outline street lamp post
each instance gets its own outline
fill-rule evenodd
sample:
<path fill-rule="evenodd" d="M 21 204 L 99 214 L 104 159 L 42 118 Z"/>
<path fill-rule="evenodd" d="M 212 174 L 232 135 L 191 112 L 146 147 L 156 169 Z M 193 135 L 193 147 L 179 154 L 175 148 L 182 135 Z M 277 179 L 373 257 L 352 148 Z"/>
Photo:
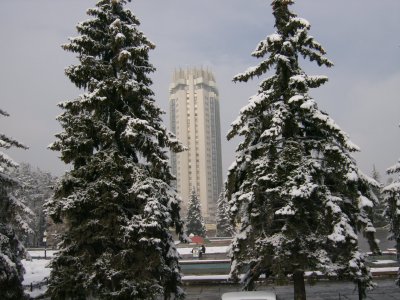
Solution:
<path fill-rule="evenodd" d="M 45 249 L 44 250 L 44 257 L 46 260 L 47 256 L 47 231 L 44 231 L 43 236 L 43 241 Z"/>

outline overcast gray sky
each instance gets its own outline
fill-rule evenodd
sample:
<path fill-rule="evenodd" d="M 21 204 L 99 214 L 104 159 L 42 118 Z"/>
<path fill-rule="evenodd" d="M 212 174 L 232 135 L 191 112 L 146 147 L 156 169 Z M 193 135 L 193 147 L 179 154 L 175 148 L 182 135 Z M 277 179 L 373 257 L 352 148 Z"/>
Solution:
<path fill-rule="evenodd" d="M 335 65 L 332 69 L 314 67 L 312 63 L 304 62 L 303 66 L 308 74 L 326 75 L 331 79 L 325 86 L 311 92 L 320 107 L 325 110 L 362 150 L 356 155 L 359 165 L 364 172 L 370 174 L 374 163 L 381 174 L 400 157 L 400 91 L 400 0 L 297 0 L 292 10 L 312 23 L 311 34 L 324 46 Z M 58 102 L 76 98 L 81 92 L 64 76 L 64 68 L 76 61 L 73 55 L 62 50 L 60 44 L 67 42 L 68 37 L 77 35 L 74 25 L 86 19 L 86 9 L 95 5 L 96 0 L 0 0 L 0 107 L 10 113 L 10 117 L 0 119 L 1 132 L 13 137 L 30 147 L 28 151 L 14 150 L 8 152 L 17 162 L 25 161 L 60 176 L 67 168 L 58 158 L 58 153 L 45 149 L 54 139 L 54 134 L 61 130 L 55 118 L 61 112 L 57 107 Z M 249 55 L 261 39 L 274 32 L 270 0 L 135 0 L 127 5 L 141 21 L 141 30 L 156 44 L 156 48 L 151 54 L 151 62 L 158 68 L 153 77 L 157 103 L 166 110 L 168 106 L 168 87 L 175 67 L 208 67 L 215 74 L 220 93 L 221 119 L 224 175 L 233 160 L 237 141 L 226 142 L 225 137 L 231 123 L 237 116 L 240 109 L 256 91 L 258 82 L 232 84 L 232 77 L 259 62 Z"/>

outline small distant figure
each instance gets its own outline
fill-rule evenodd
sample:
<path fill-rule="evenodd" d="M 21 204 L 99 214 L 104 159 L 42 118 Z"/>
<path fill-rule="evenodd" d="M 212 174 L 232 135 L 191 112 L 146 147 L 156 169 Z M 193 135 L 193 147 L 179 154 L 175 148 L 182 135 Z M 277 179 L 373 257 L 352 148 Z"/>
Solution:
<path fill-rule="evenodd" d="M 191 252 L 192 252 L 192 256 L 195 258 L 201 258 L 202 256 L 202 249 L 199 247 L 194 247 Z"/>
<path fill-rule="evenodd" d="M 201 247 L 201 252 L 204 254 L 206 251 L 206 247 L 205 249 L 204 243 Z"/>
<path fill-rule="evenodd" d="M 26 250 L 25 259 L 28 261 L 32 261 L 32 258 L 29 252 L 27 251 Z"/>

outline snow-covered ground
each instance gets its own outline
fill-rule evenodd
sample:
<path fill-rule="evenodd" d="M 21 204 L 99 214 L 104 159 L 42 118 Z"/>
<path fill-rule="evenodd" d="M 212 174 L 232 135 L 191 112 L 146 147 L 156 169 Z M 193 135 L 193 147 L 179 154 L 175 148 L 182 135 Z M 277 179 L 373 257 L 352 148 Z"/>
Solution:
<path fill-rule="evenodd" d="M 22 260 L 23 265 L 26 271 L 24 277 L 23 285 L 30 285 L 31 283 L 36 284 L 42 282 L 44 279 L 50 275 L 50 268 L 48 268 L 49 260 L 41 259 L 33 259 L 32 261 L 24 260 Z"/>
<path fill-rule="evenodd" d="M 393 264 L 395 264 L 398 262 L 394 260 L 376 260 L 372 262 L 375 266 L 376 265 Z"/>
<path fill-rule="evenodd" d="M 25 272 L 23 284 L 25 286 L 36 285 L 45 281 L 50 274 L 50 269 L 48 266 L 50 260 L 44 259 L 35 259 L 37 257 L 44 258 L 44 250 L 30 250 L 29 253 L 34 259 L 30 260 L 22 260 L 26 273 Z M 27 290 L 27 293 L 32 297 L 36 297 L 41 295 L 46 292 L 47 286 L 45 285 L 38 288 L 34 287 L 33 291 Z M 206 247 L 206 253 L 226 253 L 228 246 L 223 246 L 221 247 Z M 189 248 L 179 248 L 178 251 L 181 255 L 187 254 L 191 254 L 193 246 Z M 51 250 L 46 251 L 46 255 L 48 258 L 53 257 L 56 252 L 57 251 Z M 215 276 L 210 275 L 208 279 L 203 277 L 203 279 L 213 280 Z M 188 276 L 187 280 L 194 279 Z"/>
<path fill-rule="evenodd" d="M 228 249 L 229 246 L 220 246 L 218 247 L 206 247 L 206 254 L 223 253 L 227 253 Z M 189 254 L 193 253 L 191 252 L 193 248 L 194 247 L 198 247 L 195 245 L 193 245 L 193 247 L 187 248 L 177 248 L 178 252 L 182 255 Z"/>
<path fill-rule="evenodd" d="M 27 293 L 32 297 L 36 297 L 41 295 L 46 292 L 47 286 L 45 285 L 38 287 L 34 286 L 44 282 L 46 278 L 50 275 L 50 268 L 48 268 L 49 260 L 43 259 L 24 260 L 21 261 L 25 269 L 24 279 L 22 283 L 24 286 L 30 286 L 31 284 L 35 287 L 31 292 L 28 288 Z"/>
<path fill-rule="evenodd" d="M 398 273 L 396 272 L 400 269 L 397 267 L 386 267 L 382 268 L 370 268 L 370 270 L 373 276 L 376 273 L 387 273 L 385 272 Z"/>
<path fill-rule="evenodd" d="M 23 285 L 30 285 L 31 283 L 36 284 L 42 282 L 45 278 L 49 276 L 50 272 L 50 268 L 47 267 L 50 261 L 45 259 L 34 259 L 30 261 L 28 260 L 23 260 L 22 262 L 25 268 L 26 272 L 24 278 Z M 206 247 L 206 253 L 227 253 L 228 246 L 222 246 L 218 247 Z M 29 250 L 30 257 L 44 257 L 44 250 Z M 192 247 L 188 248 L 177 248 L 178 252 L 182 255 L 187 254 L 191 254 Z M 52 250 L 48 250 L 46 254 L 47 257 L 53 257 L 56 251 Z"/>
<path fill-rule="evenodd" d="M 44 250 L 28 250 L 29 255 L 32 257 L 44 257 L 45 255 Z M 54 255 L 57 251 L 55 250 L 46 250 L 46 257 L 53 257 Z"/>
<path fill-rule="evenodd" d="M 44 285 L 38 288 L 33 289 L 32 291 L 28 290 L 25 291 L 29 296 L 33 298 L 43 295 L 47 290 L 47 285 Z"/>
<path fill-rule="evenodd" d="M 35 285 L 44 282 L 50 274 L 50 268 L 48 267 L 50 260 L 42 259 L 35 259 L 31 260 L 22 260 L 22 262 L 26 271 L 24 278 L 23 285 L 26 286 Z M 228 280 L 228 275 L 187 275 L 182 277 L 184 281 L 203 280 Z M 222 246 L 218 247 L 206 247 L 206 253 L 227 253 L 228 250 L 228 246 Z M 372 274 L 386 272 L 397 272 L 398 267 L 390 267 L 386 268 L 371 268 Z M 42 294 L 46 291 L 46 286 L 39 288 L 35 288 L 32 292 L 28 292 L 33 298 Z M 44 255 L 43 251 L 28 251 L 32 257 L 43 257 Z M 192 247 L 188 248 L 178 248 L 178 250 L 181 255 L 186 254 L 191 254 Z M 397 261 L 389 260 L 381 260 L 379 261 L 374 261 L 374 264 L 381 264 L 394 263 Z M 47 256 L 52 257 L 56 251 L 48 251 Z M 216 262 L 227 261 L 229 260 L 213 260 Z M 181 263 L 189 263 L 190 261 L 185 260 Z M 196 263 L 205 262 L 203 261 L 196 261 Z M 208 261 L 209 264 L 212 261 Z"/>
<path fill-rule="evenodd" d="M 216 253 L 227 253 L 228 249 L 229 246 L 219 246 L 217 247 L 207 247 L 205 252 L 211 254 Z M 179 254 L 183 255 L 187 254 L 191 254 L 193 247 L 197 247 L 197 245 L 194 245 L 190 247 L 181 248 L 177 248 Z M 31 257 L 44 257 L 44 250 L 30 250 L 28 251 Z M 46 252 L 46 256 L 50 258 L 54 256 L 57 251 L 55 250 L 47 250 Z"/>

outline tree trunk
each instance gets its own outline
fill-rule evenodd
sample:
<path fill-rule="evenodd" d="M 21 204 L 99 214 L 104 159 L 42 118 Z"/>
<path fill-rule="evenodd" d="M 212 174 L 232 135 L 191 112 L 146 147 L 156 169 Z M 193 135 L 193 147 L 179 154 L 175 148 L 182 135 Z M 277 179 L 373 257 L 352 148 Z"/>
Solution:
<path fill-rule="evenodd" d="M 171 293 L 166 291 L 164 291 L 164 300 L 170 300 L 171 298 Z"/>
<path fill-rule="evenodd" d="M 293 274 L 294 288 L 294 300 L 306 300 L 306 295 L 304 279 L 304 271 L 299 269 L 297 270 L 295 270 Z"/>
<path fill-rule="evenodd" d="M 359 300 L 363 300 L 364 299 L 363 294 L 363 289 L 360 279 L 358 282 L 358 296 Z"/>

